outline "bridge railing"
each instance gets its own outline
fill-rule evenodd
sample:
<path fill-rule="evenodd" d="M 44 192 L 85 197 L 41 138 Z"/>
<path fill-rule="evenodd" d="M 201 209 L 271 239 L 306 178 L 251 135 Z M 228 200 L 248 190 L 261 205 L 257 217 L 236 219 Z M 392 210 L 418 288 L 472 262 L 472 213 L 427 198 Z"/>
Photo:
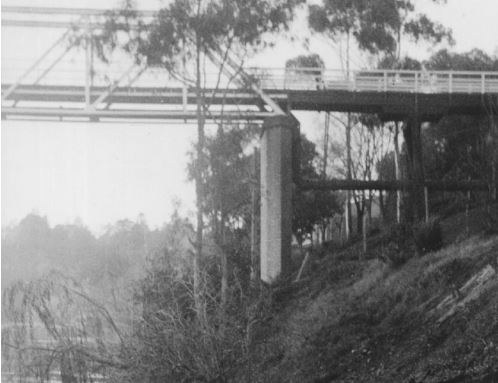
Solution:
<path fill-rule="evenodd" d="M 448 71 L 371 70 L 361 70 L 351 72 L 349 78 L 343 71 L 318 68 L 277 68 L 251 67 L 245 69 L 259 84 L 263 89 L 280 91 L 285 90 L 296 91 L 339 90 L 361 92 L 439 93 L 443 94 L 460 93 L 475 94 L 498 93 L 498 72 Z M 83 68 L 63 62 L 62 68 L 58 68 L 40 81 L 35 80 L 43 73 L 44 68 L 35 71 L 20 84 L 29 85 L 35 83 L 42 85 L 67 85 L 84 86 L 85 74 Z M 165 69 L 155 68 L 149 68 L 134 85 L 156 88 L 182 88 L 182 83 L 168 75 Z M 94 86 L 111 86 L 117 78 L 122 78 L 123 68 L 100 67 L 96 70 L 93 82 Z M 215 87 L 237 89 L 238 85 L 236 81 L 219 76 L 217 72 L 211 69 L 207 71 L 204 83 L 207 89 Z M 23 71 L 22 65 L 16 61 L 10 62 L 2 62 L 2 80 L 8 83 L 14 83 Z M 120 85 L 126 87 L 129 81 L 125 78 Z"/>
<path fill-rule="evenodd" d="M 438 93 L 498 93 L 498 72 L 448 71 L 419 71 L 397 70 L 369 70 L 353 71 L 348 78 L 342 71 L 314 68 L 248 68 L 248 72 L 256 78 L 264 89 L 305 90 L 336 90 L 386 92 Z"/>

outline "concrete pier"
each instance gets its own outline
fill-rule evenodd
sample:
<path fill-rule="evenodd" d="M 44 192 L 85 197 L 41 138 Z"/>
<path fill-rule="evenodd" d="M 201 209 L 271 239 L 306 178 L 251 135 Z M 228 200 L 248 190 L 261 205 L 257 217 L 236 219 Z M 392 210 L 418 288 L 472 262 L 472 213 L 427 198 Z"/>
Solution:
<path fill-rule="evenodd" d="M 276 116 L 267 118 L 263 125 L 263 131 L 261 139 L 261 241 L 260 262 L 261 280 L 269 284 L 275 282 L 278 278 L 287 274 L 289 267 L 291 247 L 292 227 L 293 160 L 293 140 L 296 134 L 298 123 L 292 116 Z"/>

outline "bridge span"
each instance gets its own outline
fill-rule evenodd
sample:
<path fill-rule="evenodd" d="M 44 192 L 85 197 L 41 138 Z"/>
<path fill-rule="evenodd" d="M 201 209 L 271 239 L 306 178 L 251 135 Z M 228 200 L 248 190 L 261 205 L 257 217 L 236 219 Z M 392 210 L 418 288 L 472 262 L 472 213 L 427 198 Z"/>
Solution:
<path fill-rule="evenodd" d="M 434 120 L 449 114 L 485 114 L 488 100 L 498 97 L 498 72 L 407 71 L 385 70 L 368 70 L 352 72 L 348 79 L 339 71 L 311 68 L 247 68 L 246 71 L 265 93 L 283 109 L 289 111 L 315 111 L 377 113 L 385 120 L 404 119 L 417 106 L 421 120 Z M 20 83 L 2 83 L 2 117 L 27 116 L 67 118 L 71 117 L 176 119 L 195 118 L 193 111 L 197 99 L 193 88 L 179 87 L 174 84 L 163 86 L 120 86 L 114 83 L 108 86 L 96 85 L 89 88 L 71 84 L 29 84 Z M 219 108 L 223 104 L 226 119 L 261 120 L 271 115 L 272 110 L 264 106 L 260 97 L 249 89 L 242 89 L 232 86 L 224 89 L 211 87 L 204 88 L 205 100 L 211 105 L 217 118 L 222 117 Z"/>

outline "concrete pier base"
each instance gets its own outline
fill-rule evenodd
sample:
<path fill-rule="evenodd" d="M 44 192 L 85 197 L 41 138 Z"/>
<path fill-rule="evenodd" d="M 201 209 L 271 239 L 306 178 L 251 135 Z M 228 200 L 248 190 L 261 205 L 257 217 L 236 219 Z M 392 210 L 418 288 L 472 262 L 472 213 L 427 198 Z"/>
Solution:
<path fill-rule="evenodd" d="M 298 125 L 297 120 L 290 116 L 274 116 L 266 119 L 263 125 L 263 131 L 261 139 L 261 237 L 260 265 L 261 280 L 269 284 L 288 274 L 290 260 L 292 229 L 293 154 L 293 140 Z"/>

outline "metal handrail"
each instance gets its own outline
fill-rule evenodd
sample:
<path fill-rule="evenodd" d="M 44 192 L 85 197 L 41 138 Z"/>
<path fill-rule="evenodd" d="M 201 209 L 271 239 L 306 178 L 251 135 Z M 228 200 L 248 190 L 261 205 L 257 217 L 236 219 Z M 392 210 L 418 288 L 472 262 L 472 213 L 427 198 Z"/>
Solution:
<path fill-rule="evenodd" d="M 248 72 L 260 81 L 263 87 L 267 89 L 302 90 L 338 90 L 359 91 L 433 93 L 498 93 L 498 72 L 486 71 L 429 71 L 399 70 L 353 70 L 348 77 L 343 71 L 320 68 L 293 68 L 248 68 Z"/>
<path fill-rule="evenodd" d="M 385 70 L 371 69 L 352 71 L 348 77 L 343 71 L 323 68 L 280 68 L 250 67 L 245 70 L 259 85 L 263 89 L 278 91 L 309 91 L 342 90 L 356 92 L 385 92 L 450 94 L 455 93 L 480 94 L 498 94 L 498 72 L 458 71 L 441 71 Z M 146 84 L 148 79 L 150 83 L 161 88 L 182 85 L 174 80 L 169 80 L 161 75 L 161 80 L 146 77 L 141 83 Z M 68 78 L 59 76 L 45 80 L 46 85 L 62 82 L 66 85 L 71 82 Z M 217 73 L 207 73 L 206 88 L 216 85 Z M 151 68 L 146 71 L 151 75 L 159 74 L 158 69 Z M 106 85 L 96 77 L 94 85 Z M 74 75 L 69 78 L 73 80 L 84 77 Z M 235 88 L 232 82 L 230 87 Z M 8 68 L 2 68 L 3 72 Z M 222 88 L 226 84 L 220 84 Z M 29 78 L 26 83 L 30 83 Z"/>

